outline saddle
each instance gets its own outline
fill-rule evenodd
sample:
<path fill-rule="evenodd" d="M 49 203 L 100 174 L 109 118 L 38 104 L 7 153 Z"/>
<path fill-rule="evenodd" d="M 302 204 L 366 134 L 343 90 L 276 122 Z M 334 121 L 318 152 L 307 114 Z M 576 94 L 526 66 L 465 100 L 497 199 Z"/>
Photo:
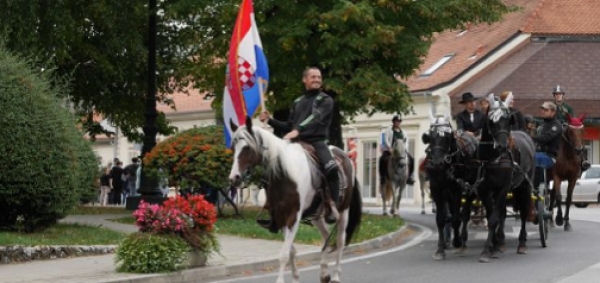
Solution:
<path fill-rule="evenodd" d="M 310 224 L 310 220 L 324 213 L 329 206 L 324 205 L 331 202 L 331 198 L 329 190 L 325 190 L 324 187 L 326 183 L 325 176 L 321 171 L 320 180 L 314 180 L 313 187 L 319 187 L 317 197 L 314 198 L 309 208 L 304 211 L 302 216 L 303 222 Z M 351 181 L 345 172 L 344 167 L 344 156 L 346 153 L 340 150 L 331 150 L 331 146 L 330 149 L 339 168 L 338 172 L 340 188 L 340 203 L 342 203 L 345 195 L 346 189 L 350 187 Z M 269 199 L 267 196 L 267 200 L 263 207 L 264 210 L 268 210 L 269 212 L 270 219 L 259 219 L 261 212 L 257 217 L 256 222 L 262 227 L 267 229 L 273 233 L 277 233 L 280 228 L 275 224 L 273 212 L 270 208 Z M 319 161 L 313 146 L 307 143 L 301 142 L 296 142 L 301 145 L 315 168 L 319 168 Z M 265 182 L 262 185 L 266 188 L 270 185 Z M 347 165 L 352 166 L 352 164 Z"/>

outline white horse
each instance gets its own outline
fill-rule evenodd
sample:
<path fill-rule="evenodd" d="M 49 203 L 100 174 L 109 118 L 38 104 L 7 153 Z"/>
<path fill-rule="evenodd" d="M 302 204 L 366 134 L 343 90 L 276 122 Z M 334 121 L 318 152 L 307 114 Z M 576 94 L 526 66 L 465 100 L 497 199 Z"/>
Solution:
<path fill-rule="evenodd" d="M 399 206 L 401 199 L 402 193 L 406 187 L 406 184 L 408 176 L 408 155 L 406 151 L 405 143 L 400 139 L 396 139 L 393 145 L 392 152 L 387 161 L 387 178 L 383 187 L 386 192 L 380 192 L 383 203 L 383 215 L 387 214 L 386 202 L 392 197 L 392 202 L 390 210 L 390 213 L 393 217 L 397 212 L 399 216 Z"/>
<path fill-rule="evenodd" d="M 321 282 L 340 283 L 341 261 L 344 247 L 349 244 L 354 233 L 360 224 L 362 213 L 362 201 L 352 162 L 344 151 L 336 147 L 330 147 L 340 167 L 341 202 L 337 209 L 333 208 L 334 214 L 338 214 L 336 226 L 334 253 L 336 261 L 334 269 L 330 277 L 327 255 L 328 240 L 330 233 L 324 219 L 324 207 L 322 199 L 327 200 L 326 194 L 321 194 L 327 184 L 319 169 L 318 164 L 311 147 L 300 143 L 289 143 L 261 128 L 252 126 L 252 121 L 248 118 L 245 126 L 239 127 L 232 126 L 235 132 L 231 142 L 234 153 L 233 163 L 229 177 L 233 184 L 239 182 L 243 173 L 249 168 L 262 163 L 268 183 L 266 190 L 270 213 L 276 227 L 281 230 L 284 237 L 284 241 L 280 254 L 280 267 L 276 283 L 284 283 L 284 272 L 289 260 L 291 266 L 291 270 L 294 283 L 299 282 L 299 275 L 296 263 L 296 253 L 293 244 L 300 222 L 303 217 L 310 219 L 313 225 L 319 229 L 323 242 L 323 249 L 321 255 L 321 271 L 320 276 Z"/>

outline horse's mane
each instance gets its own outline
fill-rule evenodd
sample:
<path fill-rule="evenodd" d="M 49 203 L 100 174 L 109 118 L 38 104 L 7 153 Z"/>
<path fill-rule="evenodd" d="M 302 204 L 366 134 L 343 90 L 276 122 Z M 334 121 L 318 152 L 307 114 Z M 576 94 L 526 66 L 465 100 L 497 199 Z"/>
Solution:
<path fill-rule="evenodd" d="M 269 132 L 259 127 L 253 126 L 251 134 L 245 126 L 241 126 L 235 133 L 232 140 L 234 145 L 240 139 L 246 140 L 252 152 L 260 153 L 262 157 L 262 164 L 269 164 L 269 174 L 278 175 L 285 173 L 284 166 L 285 163 L 290 163 L 289 158 L 285 158 L 285 151 L 288 143 Z"/>

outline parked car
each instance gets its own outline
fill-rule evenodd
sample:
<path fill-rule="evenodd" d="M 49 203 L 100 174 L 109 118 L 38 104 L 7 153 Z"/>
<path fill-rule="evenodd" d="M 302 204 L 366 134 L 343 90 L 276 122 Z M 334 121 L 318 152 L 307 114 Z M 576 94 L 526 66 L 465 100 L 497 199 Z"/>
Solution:
<path fill-rule="evenodd" d="M 591 203 L 600 203 L 600 164 L 593 164 L 589 169 L 585 171 L 582 175 L 577 181 L 574 190 L 572 198 L 572 202 L 576 207 L 583 208 L 587 207 Z M 567 189 L 568 182 L 564 180 L 561 185 L 562 202 L 566 203 Z M 552 181 L 550 183 L 550 189 L 553 185 Z"/>

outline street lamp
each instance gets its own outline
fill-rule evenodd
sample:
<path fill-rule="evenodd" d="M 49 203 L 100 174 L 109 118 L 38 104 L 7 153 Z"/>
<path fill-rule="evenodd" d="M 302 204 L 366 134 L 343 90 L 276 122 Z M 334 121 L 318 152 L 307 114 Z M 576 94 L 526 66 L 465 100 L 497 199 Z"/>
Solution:
<path fill-rule="evenodd" d="M 156 123 L 156 119 L 158 115 L 156 108 L 156 94 L 157 90 L 156 81 L 156 60 L 157 46 L 156 42 L 157 34 L 157 0 L 149 0 L 149 14 L 148 65 L 148 87 L 147 94 L 145 98 L 145 123 L 143 127 L 144 136 L 142 150 L 142 158 L 151 151 L 156 144 L 156 138 L 158 130 Z M 127 198 L 126 207 L 129 210 L 136 210 L 141 200 L 150 203 L 161 203 L 165 200 L 158 185 L 157 179 L 147 175 L 142 162 L 142 166 L 139 190 L 138 189 L 139 196 L 131 196 Z"/>

